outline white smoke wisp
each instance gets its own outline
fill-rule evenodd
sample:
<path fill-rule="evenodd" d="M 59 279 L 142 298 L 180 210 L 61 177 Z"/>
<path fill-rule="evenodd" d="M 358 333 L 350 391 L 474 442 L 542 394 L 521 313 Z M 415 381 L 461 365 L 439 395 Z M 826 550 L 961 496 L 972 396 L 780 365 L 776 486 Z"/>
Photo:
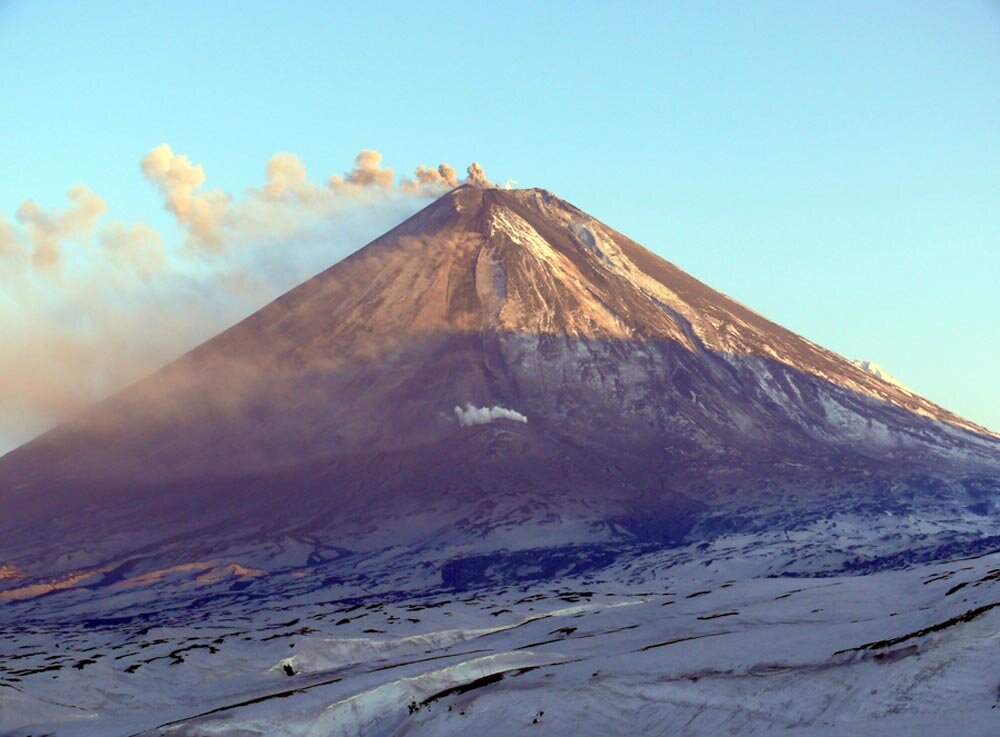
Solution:
<path fill-rule="evenodd" d="M 465 407 L 455 406 L 454 411 L 461 427 L 466 427 L 491 423 L 500 419 L 505 419 L 527 424 L 528 420 L 526 416 L 517 411 L 499 406 L 487 407 L 477 407 L 470 403 L 466 403 Z"/>

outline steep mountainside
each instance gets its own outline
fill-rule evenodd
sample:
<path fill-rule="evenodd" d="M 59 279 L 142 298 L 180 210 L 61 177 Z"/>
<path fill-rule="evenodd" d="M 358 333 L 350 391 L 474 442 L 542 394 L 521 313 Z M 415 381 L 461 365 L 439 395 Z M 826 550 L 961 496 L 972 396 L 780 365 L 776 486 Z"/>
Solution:
<path fill-rule="evenodd" d="M 626 540 L 666 543 L 709 537 L 719 531 L 777 529 L 842 512 L 881 514 L 944 508 L 984 514 L 996 509 L 1000 484 L 1000 438 L 759 316 L 546 191 L 458 188 L 361 250 L 170 365 L 90 411 L 0 459 L 0 563 L 26 577 L 110 566 L 147 556 L 181 559 L 201 552 L 246 549 L 267 541 L 297 539 L 354 551 L 442 542 L 486 549 Z"/>

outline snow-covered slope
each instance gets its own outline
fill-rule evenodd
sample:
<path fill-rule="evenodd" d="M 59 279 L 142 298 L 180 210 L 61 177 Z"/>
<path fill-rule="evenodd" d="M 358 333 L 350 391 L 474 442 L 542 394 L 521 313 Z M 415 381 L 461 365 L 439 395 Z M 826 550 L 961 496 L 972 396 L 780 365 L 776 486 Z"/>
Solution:
<path fill-rule="evenodd" d="M 260 596 L 260 579 L 239 588 L 239 575 L 224 583 L 164 571 L 155 590 L 123 580 L 114 596 L 56 594 L 45 606 L 21 604 L 3 610 L 0 670 L 0 734 L 296 736 L 515 734 L 588 735 L 673 733 L 687 735 L 994 735 L 1000 666 L 995 656 L 1000 630 L 1000 554 L 854 577 L 745 577 L 725 552 L 689 550 L 632 554 L 599 570 L 501 586 L 487 583 L 472 590 L 447 585 L 436 571 L 385 573 L 372 580 L 381 563 L 374 559 L 339 568 L 343 578 L 317 589 L 315 577 L 337 572 L 337 565 L 313 565 L 308 575 L 280 582 L 283 597 Z M 758 563 L 780 553 L 763 543 L 755 548 Z"/>

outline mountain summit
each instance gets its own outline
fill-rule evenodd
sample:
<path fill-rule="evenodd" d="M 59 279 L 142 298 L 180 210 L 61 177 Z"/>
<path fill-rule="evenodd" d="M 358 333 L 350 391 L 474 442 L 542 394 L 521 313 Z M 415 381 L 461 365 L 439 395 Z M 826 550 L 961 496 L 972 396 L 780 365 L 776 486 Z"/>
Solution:
<path fill-rule="evenodd" d="M 1000 485 L 1000 438 L 905 389 L 763 318 L 543 189 L 508 190 L 467 185 L 457 188 L 367 246 L 146 379 L 0 459 L 0 563 L 27 574 L 62 573 L 151 554 L 182 559 L 197 550 L 249 549 L 269 541 L 306 540 L 350 551 L 433 544 L 480 550 L 631 541 L 666 544 L 707 538 L 721 530 L 767 530 L 843 512 L 884 514 L 938 507 L 961 510 L 989 505 Z"/>

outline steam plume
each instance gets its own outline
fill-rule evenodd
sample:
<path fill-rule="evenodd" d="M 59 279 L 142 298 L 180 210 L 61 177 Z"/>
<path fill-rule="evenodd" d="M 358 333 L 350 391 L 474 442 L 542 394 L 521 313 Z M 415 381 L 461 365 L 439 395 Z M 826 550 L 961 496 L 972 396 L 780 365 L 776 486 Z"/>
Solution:
<path fill-rule="evenodd" d="M 527 424 L 527 417 L 517 411 L 499 406 L 489 407 L 476 407 L 468 402 L 465 407 L 455 406 L 454 410 L 460 425 L 464 427 L 490 423 L 499 419 L 506 419 Z"/>

